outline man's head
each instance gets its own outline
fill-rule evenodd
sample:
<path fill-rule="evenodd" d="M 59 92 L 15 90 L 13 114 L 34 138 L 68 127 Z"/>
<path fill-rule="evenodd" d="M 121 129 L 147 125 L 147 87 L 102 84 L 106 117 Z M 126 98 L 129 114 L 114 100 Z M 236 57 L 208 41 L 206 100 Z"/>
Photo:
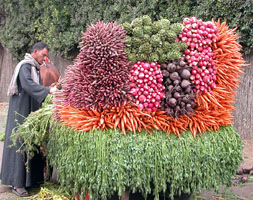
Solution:
<path fill-rule="evenodd" d="M 34 44 L 33 48 L 32 46 L 31 54 L 34 59 L 40 64 L 44 63 L 43 62 L 46 58 L 47 56 L 48 58 L 48 54 L 49 50 L 48 45 L 42 42 L 37 42 L 39 43 Z"/>

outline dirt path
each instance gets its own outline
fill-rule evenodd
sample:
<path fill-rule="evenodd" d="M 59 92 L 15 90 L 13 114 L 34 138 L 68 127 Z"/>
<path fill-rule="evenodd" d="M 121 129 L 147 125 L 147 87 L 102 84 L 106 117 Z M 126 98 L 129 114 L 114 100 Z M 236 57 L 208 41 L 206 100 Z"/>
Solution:
<path fill-rule="evenodd" d="M 248 174 L 244 174 L 245 177 L 246 175 L 249 179 L 250 180 L 246 183 L 242 184 L 240 180 L 242 176 L 237 175 L 233 181 L 233 186 L 229 188 L 225 188 L 221 187 L 221 193 L 218 194 L 213 191 L 202 191 L 200 194 L 196 195 L 192 195 L 190 199 L 193 200 L 218 200 L 216 199 L 225 200 L 253 200 L 253 176 L 249 176 Z M 243 140 L 244 147 L 243 154 L 244 160 L 241 165 L 242 168 L 252 168 L 253 166 L 253 140 Z M 3 200 L 20 200 L 23 198 L 19 198 L 15 196 L 15 195 L 11 193 L 11 188 L 0 184 L 0 199 Z M 0 103 L 0 132 L 1 134 L 4 130 L 5 125 L 6 123 L 7 109 L 7 104 L 5 103 Z M 3 142 L 0 142 L 0 168 L 1 166 L 2 156 Z"/>

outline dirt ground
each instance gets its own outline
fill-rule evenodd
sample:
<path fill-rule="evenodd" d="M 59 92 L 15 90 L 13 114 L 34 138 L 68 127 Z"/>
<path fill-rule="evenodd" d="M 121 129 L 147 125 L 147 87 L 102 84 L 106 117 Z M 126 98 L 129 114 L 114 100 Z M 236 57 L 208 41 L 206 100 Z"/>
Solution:
<path fill-rule="evenodd" d="M 216 193 L 213 191 L 203 191 L 199 194 L 191 196 L 190 200 L 218 200 L 216 199 L 225 200 L 253 200 L 253 175 L 249 175 L 248 173 L 243 173 L 245 174 L 235 176 L 233 182 L 233 186 L 229 188 L 221 187 L 220 192 Z M 241 164 L 240 168 L 244 169 L 248 169 L 252 168 L 252 174 L 253 172 L 253 140 L 242 140 L 244 147 L 243 154 L 244 160 Z M 11 188 L 0 184 L 0 200 L 19 200 L 22 198 L 18 198 L 13 194 L 11 192 Z M 0 135 L 4 133 L 4 128 L 6 124 L 7 110 L 8 103 L 0 103 Z M 0 142 L 0 166 L 1 166 L 3 143 L 4 142 Z M 242 181 L 242 177 L 247 177 L 248 181 L 244 183 Z"/>

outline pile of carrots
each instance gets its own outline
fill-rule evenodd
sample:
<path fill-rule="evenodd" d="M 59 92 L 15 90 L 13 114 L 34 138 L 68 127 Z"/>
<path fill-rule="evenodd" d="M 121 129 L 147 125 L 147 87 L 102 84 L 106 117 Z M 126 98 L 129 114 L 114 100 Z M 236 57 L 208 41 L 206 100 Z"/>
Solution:
<path fill-rule="evenodd" d="M 112 129 L 120 129 L 125 136 L 127 130 L 128 130 L 134 133 L 139 132 L 144 129 L 150 134 L 152 129 L 166 131 L 169 135 L 172 131 L 179 136 L 179 133 L 187 129 L 187 122 L 189 118 L 178 118 L 178 119 L 167 116 L 164 111 L 160 110 L 152 113 L 145 112 L 140 110 L 136 104 L 128 102 L 123 104 L 119 107 L 109 107 L 101 112 L 92 109 L 88 110 L 75 108 L 70 105 L 66 107 L 62 106 L 58 113 L 60 116 L 60 120 L 64 126 L 73 127 L 75 130 L 84 132 L 89 131 L 94 131 L 95 129 L 106 130 L 109 128 Z"/>
<path fill-rule="evenodd" d="M 220 126 L 231 125 L 233 120 L 232 112 L 234 109 L 233 105 L 235 101 L 235 93 L 234 89 L 238 89 L 239 77 L 242 72 L 241 68 L 247 66 L 240 52 L 241 48 L 240 44 L 237 42 L 238 36 L 235 32 L 237 29 L 230 29 L 225 22 L 221 23 L 219 19 L 217 22 L 214 22 L 218 28 L 219 36 L 217 42 L 213 44 L 212 48 L 216 58 L 215 62 L 217 69 L 217 87 L 213 89 L 211 93 L 207 93 L 196 96 L 196 102 L 197 106 L 194 112 L 192 112 L 190 116 L 182 115 L 177 118 L 167 116 L 164 111 L 160 110 L 152 113 L 148 113 L 139 109 L 134 103 L 127 102 L 118 107 L 108 107 L 100 112 L 91 109 L 89 110 L 75 108 L 69 105 L 67 106 L 61 106 L 57 105 L 57 112 L 58 118 L 64 126 L 68 126 L 72 127 L 76 130 L 85 132 L 97 129 L 103 130 L 112 129 L 120 129 L 125 136 L 129 130 L 135 134 L 143 129 L 144 129 L 150 134 L 152 129 L 166 131 L 168 134 L 173 133 L 179 136 L 181 132 L 185 131 L 188 127 L 195 138 L 197 133 L 203 133 L 206 131 L 218 130 Z"/>

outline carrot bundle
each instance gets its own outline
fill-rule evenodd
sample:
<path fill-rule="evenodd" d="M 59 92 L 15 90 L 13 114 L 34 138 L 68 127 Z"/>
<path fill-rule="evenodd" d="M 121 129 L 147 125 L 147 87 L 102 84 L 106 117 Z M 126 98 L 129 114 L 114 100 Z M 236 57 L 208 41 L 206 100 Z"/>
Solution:
<path fill-rule="evenodd" d="M 74 128 L 74 130 L 83 132 L 92 131 L 95 129 L 106 130 L 110 128 L 113 129 L 120 129 L 125 136 L 127 130 L 128 130 L 134 133 L 139 132 L 144 129 L 150 134 L 152 129 L 165 131 L 169 134 L 172 132 L 178 135 L 187 128 L 187 120 L 183 118 L 178 118 L 178 119 L 167 116 L 164 111 L 159 110 L 153 113 L 149 113 L 142 111 L 134 104 L 128 102 L 123 104 L 119 107 L 109 107 L 101 112 L 96 111 L 91 109 L 87 110 L 75 108 L 69 105 L 64 107 L 63 105 L 58 112 L 62 125 L 67 126 Z"/>

